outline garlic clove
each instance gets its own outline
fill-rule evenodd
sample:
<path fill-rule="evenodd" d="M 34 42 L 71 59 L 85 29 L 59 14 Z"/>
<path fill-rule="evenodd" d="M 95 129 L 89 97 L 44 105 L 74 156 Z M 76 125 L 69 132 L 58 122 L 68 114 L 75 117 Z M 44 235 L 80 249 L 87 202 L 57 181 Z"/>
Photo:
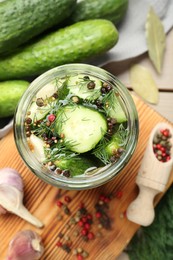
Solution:
<path fill-rule="evenodd" d="M 22 230 L 24 231 L 19 231 L 12 239 L 9 244 L 9 246 L 6 260 L 36 260 L 40 259 L 43 254 L 44 250 L 44 249 L 43 245 L 41 241 L 41 237 L 35 232 L 31 230 Z"/>
<path fill-rule="evenodd" d="M 23 182 L 21 177 L 19 173 L 15 170 L 11 168 L 4 168 L 0 170 L 0 185 L 3 184 L 7 184 L 11 186 L 15 187 L 21 191 L 23 191 Z M 7 173 L 8 171 L 8 175 Z"/>
<path fill-rule="evenodd" d="M 9 188 L 7 185 L 0 185 L 0 205 L 6 210 L 17 215 L 25 220 L 39 228 L 43 227 L 43 223 L 35 217 L 24 207 L 23 202 L 23 193 L 22 193 L 15 188 L 13 187 Z"/>
<path fill-rule="evenodd" d="M 23 202 L 23 181 L 20 175 L 16 170 L 9 168 L 4 168 L 0 170 L 0 214 L 4 214 L 8 211 L 15 214 L 19 216 L 25 220 L 39 228 L 43 227 L 43 223 L 35 217 L 24 207 Z"/>

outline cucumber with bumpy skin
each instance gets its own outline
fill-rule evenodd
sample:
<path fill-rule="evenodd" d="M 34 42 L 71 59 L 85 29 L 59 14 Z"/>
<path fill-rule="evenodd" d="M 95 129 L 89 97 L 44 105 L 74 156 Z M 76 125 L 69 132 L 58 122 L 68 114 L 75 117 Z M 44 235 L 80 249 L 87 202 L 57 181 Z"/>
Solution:
<path fill-rule="evenodd" d="M 109 50 L 117 43 L 118 39 L 118 32 L 114 25 L 110 21 L 106 20 L 99 19 L 97 20 L 92 20 L 82 21 L 47 35 L 39 40 L 26 46 L 22 47 L 15 53 L 7 57 L 1 58 L 0 63 L 0 80 L 10 79 L 21 78 L 28 76 L 35 76 L 40 74 L 50 69 L 60 65 L 69 63 L 82 62 L 88 59 L 101 54 Z"/>
<path fill-rule="evenodd" d="M 11 116 L 14 114 L 16 107 L 22 95 L 29 85 L 29 82 L 22 80 L 10 80 L 12 81 L 8 81 L 0 82 L 0 118 Z"/>
<path fill-rule="evenodd" d="M 0 53 L 14 50 L 14 48 L 26 42 L 30 39 L 56 24 L 60 23 L 62 21 L 69 16 L 74 9 L 76 4 L 76 0 L 51 0 L 47 1 L 43 0 L 6 0 L 0 4 Z"/>
<path fill-rule="evenodd" d="M 73 12 L 70 18 L 73 22 L 75 22 L 83 20 L 94 19 L 98 18 L 107 19 L 117 24 L 122 20 L 125 15 L 128 5 L 128 0 L 85 0 L 77 2 L 77 3 L 76 7 Z"/>
<path fill-rule="evenodd" d="M 71 106 L 69 105 L 64 107 L 58 112 L 57 117 L 56 129 L 59 135 L 63 135 L 65 143 L 68 144 L 68 148 L 72 151 L 79 153 L 83 153 L 88 151 L 94 148 L 104 135 L 107 130 L 107 124 L 106 120 L 102 114 L 92 109 L 83 106 L 77 105 L 73 105 Z"/>

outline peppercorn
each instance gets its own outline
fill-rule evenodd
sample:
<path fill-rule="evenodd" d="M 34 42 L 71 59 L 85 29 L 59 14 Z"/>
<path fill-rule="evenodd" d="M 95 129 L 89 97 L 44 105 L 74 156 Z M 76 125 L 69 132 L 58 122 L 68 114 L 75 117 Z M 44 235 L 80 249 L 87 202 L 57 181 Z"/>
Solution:
<path fill-rule="evenodd" d="M 74 96 L 70 99 L 75 103 L 79 103 L 80 99 L 78 98 L 80 97 Z"/>
<path fill-rule="evenodd" d="M 65 205 L 63 205 L 63 209 L 65 214 L 68 215 L 70 215 L 70 211 L 68 207 Z"/>
<path fill-rule="evenodd" d="M 84 76 L 83 79 L 86 80 L 90 80 L 89 76 Z"/>
<path fill-rule="evenodd" d="M 44 100 L 41 98 L 37 98 L 36 102 L 37 106 L 41 107 L 44 106 Z"/>
<path fill-rule="evenodd" d="M 80 254 L 77 255 L 77 260 L 83 260 L 83 256 Z"/>
<path fill-rule="evenodd" d="M 51 171 L 55 171 L 56 167 L 54 164 L 49 167 L 49 168 Z"/>
<path fill-rule="evenodd" d="M 63 238 L 64 234 L 61 232 L 59 232 L 58 236 L 60 239 Z"/>
<path fill-rule="evenodd" d="M 51 114 L 48 116 L 48 120 L 51 122 L 53 122 L 56 118 L 57 117 L 53 114 Z"/>
<path fill-rule="evenodd" d="M 67 177 L 68 179 L 70 176 L 70 171 L 68 170 L 63 170 L 62 172 L 63 176 Z"/>
<path fill-rule="evenodd" d="M 71 198 L 69 196 L 65 196 L 64 198 L 65 202 L 69 203 L 70 201 L 71 203 Z"/>
<path fill-rule="evenodd" d="M 25 119 L 25 121 L 27 124 L 31 124 L 32 123 L 32 119 L 28 117 Z"/>
<path fill-rule="evenodd" d="M 57 99 L 58 97 L 58 93 L 55 92 L 52 96 L 53 98 Z"/>
<path fill-rule="evenodd" d="M 62 207 L 63 205 L 63 203 L 59 200 L 58 199 L 57 204 L 58 207 Z"/>
<path fill-rule="evenodd" d="M 57 247 L 62 247 L 62 242 L 59 241 L 56 243 Z"/>
<path fill-rule="evenodd" d="M 68 253 L 72 252 L 71 251 L 71 249 L 67 244 L 63 244 L 65 245 L 62 245 L 62 249 Z"/>
<path fill-rule="evenodd" d="M 57 174 L 61 174 L 62 172 L 62 170 L 58 168 L 57 167 L 56 172 Z"/>
<path fill-rule="evenodd" d="M 94 81 L 90 81 L 87 85 L 87 88 L 90 89 L 94 89 L 95 88 L 95 84 Z"/>
<path fill-rule="evenodd" d="M 95 237 L 94 234 L 91 232 L 89 232 L 87 236 L 89 240 L 95 239 L 93 238 Z"/>
<path fill-rule="evenodd" d="M 86 258 L 89 256 L 89 253 L 85 251 L 83 251 L 82 254 L 83 257 Z"/>

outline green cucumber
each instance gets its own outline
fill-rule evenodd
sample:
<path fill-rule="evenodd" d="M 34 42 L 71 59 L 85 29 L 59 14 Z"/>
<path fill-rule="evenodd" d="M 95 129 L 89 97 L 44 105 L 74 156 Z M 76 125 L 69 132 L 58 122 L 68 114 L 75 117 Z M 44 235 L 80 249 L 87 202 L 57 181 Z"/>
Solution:
<path fill-rule="evenodd" d="M 60 22 L 68 17 L 74 9 L 76 4 L 76 0 L 51 0 L 47 1 L 43 0 L 11 0 L 0 3 L 0 53 L 14 50 L 14 48 L 26 42 L 30 39 L 56 24 L 60 23 Z"/>
<path fill-rule="evenodd" d="M 29 86 L 29 82 L 21 80 L 10 80 L 12 81 L 8 81 L 0 82 L 0 93 L 1 91 L 0 98 L 0 118 L 11 116 L 14 114 L 15 110 L 19 100 L 24 92 L 27 88 Z"/>
<path fill-rule="evenodd" d="M 89 108 L 79 105 L 71 105 L 73 106 L 68 105 L 68 106 L 63 107 L 57 116 L 57 120 L 56 129 L 59 135 L 63 134 L 65 143 L 67 143 L 70 150 L 79 153 L 83 153 L 88 151 L 94 148 L 104 135 L 107 130 L 107 124 L 106 120 L 101 113 Z"/>
<path fill-rule="evenodd" d="M 64 158 L 61 158 L 55 161 L 54 160 L 54 164 L 58 167 L 63 170 L 67 170 L 66 169 L 70 171 L 71 177 L 74 176 L 80 175 L 84 173 L 88 168 L 95 167 L 92 165 L 94 165 L 93 161 L 90 160 L 90 159 L 80 156 L 76 156 L 78 157 L 73 157 L 68 159 Z"/>
<path fill-rule="evenodd" d="M 68 63 L 81 62 L 90 58 L 98 55 L 105 52 L 111 48 L 117 43 L 118 37 L 118 33 L 114 25 L 110 21 L 98 19 L 99 20 L 92 20 L 84 21 L 68 26 L 50 34 L 35 42 L 24 47 L 22 47 L 16 53 L 9 56 L 5 58 L 1 58 L 0 63 L 0 80 L 3 80 L 13 78 L 13 79 L 18 78 L 29 76 L 35 76 L 40 74 L 56 66 Z"/>
<path fill-rule="evenodd" d="M 77 22 L 82 20 L 95 19 L 101 18 L 103 19 L 107 19 L 111 21 L 116 24 L 117 24 L 122 20 L 125 15 L 128 5 L 128 0 L 105 0 L 107 1 L 101 0 L 84 0 L 78 2 L 75 9 L 70 18 L 73 22 Z"/>
<path fill-rule="evenodd" d="M 90 76 L 88 77 L 90 78 L 85 78 L 84 75 L 76 75 L 78 76 L 73 76 L 68 79 L 67 83 L 68 89 L 69 87 L 69 92 L 83 99 L 93 100 L 96 99 L 100 96 L 100 90 L 102 86 L 102 82 L 98 79 L 94 77 Z M 90 89 L 86 86 L 93 81 L 95 85 L 93 89 Z"/>

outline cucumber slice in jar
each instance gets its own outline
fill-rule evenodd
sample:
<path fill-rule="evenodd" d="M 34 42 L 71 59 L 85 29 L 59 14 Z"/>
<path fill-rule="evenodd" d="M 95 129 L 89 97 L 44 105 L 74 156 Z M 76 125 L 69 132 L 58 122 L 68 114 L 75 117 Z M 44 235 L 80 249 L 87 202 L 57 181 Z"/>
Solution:
<path fill-rule="evenodd" d="M 127 118 L 123 109 L 117 96 L 116 97 L 116 92 L 113 90 L 110 95 L 109 95 L 105 98 L 104 99 L 104 104 L 105 110 L 108 116 L 112 118 L 116 119 L 117 124 L 118 123 L 122 123 L 127 121 Z M 109 106 L 106 105 L 110 103 L 112 104 Z"/>
<path fill-rule="evenodd" d="M 49 102 L 46 106 L 41 106 L 41 107 L 37 105 L 35 101 L 33 102 L 32 103 L 28 111 L 30 112 L 30 113 L 29 117 L 34 121 L 40 120 L 44 118 L 50 111 L 52 109 L 53 101 L 51 105 Z"/>
<path fill-rule="evenodd" d="M 90 76 L 85 76 L 81 74 L 78 75 L 69 77 L 68 82 L 67 80 L 67 85 L 71 94 L 73 94 L 85 100 L 85 99 L 90 100 L 94 100 L 100 97 L 100 90 L 102 86 L 102 82 L 98 79 L 94 77 Z"/>
<path fill-rule="evenodd" d="M 106 120 L 102 114 L 92 109 L 80 105 L 72 106 L 69 105 L 64 107 L 58 112 L 57 117 L 56 130 L 60 136 L 63 136 L 65 142 L 70 150 L 79 153 L 83 153 L 89 151 L 94 148 L 104 135 L 107 130 L 107 124 Z"/>

